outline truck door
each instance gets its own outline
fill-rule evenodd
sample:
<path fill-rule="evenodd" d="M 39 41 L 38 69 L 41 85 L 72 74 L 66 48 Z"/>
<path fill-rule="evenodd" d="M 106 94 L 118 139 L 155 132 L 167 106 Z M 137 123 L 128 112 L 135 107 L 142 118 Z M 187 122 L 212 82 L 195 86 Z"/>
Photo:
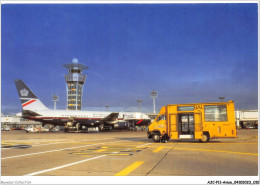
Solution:
<path fill-rule="evenodd" d="M 194 132 L 195 139 L 202 139 L 203 134 L 202 121 L 202 117 L 201 113 L 197 112 L 199 113 L 194 113 L 194 116 L 195 120 L 194 118 L 195 123 L 195 127 Z"/>
<path fill-rule="evenodd" d="M 179 138 L 182 139 L 193 139 L 194 137 L 194 114 L 192 113 L 182 113 L 178 114 L 178 123 L 179 129 L 178 127 L 179 134 Z"/>
<path fill-rule="evenodd" d="M 177 114 L 171 114 L 169 115 L 170 119 L 169 123 L 170 129 L 170 138 L 173 139 L 177 139 L 179 138 L 178 129 Z"/>
<path fill-rule="evenodd" d="M 179 133 L 182 135 L 194 135 L 194 115 L 192 114 L 179 114 Z"/>

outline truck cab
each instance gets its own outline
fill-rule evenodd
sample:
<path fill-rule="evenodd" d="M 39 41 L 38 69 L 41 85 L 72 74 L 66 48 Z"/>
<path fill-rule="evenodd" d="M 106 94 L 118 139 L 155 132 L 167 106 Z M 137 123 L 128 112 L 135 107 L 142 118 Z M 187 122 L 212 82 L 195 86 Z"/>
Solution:
<path fill-rule="evenodd" d="M 149 139 L 152 138 L 154 142 L 159 142 L 160 140 L 167 141 L 168 139 L 167 135 L 166 134 L 166 129 L 167 125 L 166 120 L 167 115 L 166 112 L 166 106 L 165 106 L 163 107 L 162 107 L 159 113 L 152 123 L 149 125 L 147 133 Z"/>

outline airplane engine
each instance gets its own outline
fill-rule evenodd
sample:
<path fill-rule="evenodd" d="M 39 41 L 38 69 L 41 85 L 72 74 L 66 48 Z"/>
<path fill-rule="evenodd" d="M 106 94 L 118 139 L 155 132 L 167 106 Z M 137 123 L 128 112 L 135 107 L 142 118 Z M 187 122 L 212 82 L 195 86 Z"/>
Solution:
<path fill-rule="evenodd" d="M 127 122 L 118 122 L 114 124 L 114 129 L 128 129 L 129 127 L 129 123 Z"/>

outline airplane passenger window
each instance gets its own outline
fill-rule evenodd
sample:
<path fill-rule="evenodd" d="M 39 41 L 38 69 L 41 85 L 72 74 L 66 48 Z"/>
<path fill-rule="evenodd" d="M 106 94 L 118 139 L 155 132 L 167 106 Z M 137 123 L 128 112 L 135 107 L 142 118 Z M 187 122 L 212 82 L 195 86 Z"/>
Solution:
<path fill-rule="evenodd" d="M 205 121 L 209 122 L 213 121 L 211 122 L 223 121 L 227 121 L 227 109 L 226 105 L 215 105 L 213 106 L 206 106 L 204 107 Z"/>

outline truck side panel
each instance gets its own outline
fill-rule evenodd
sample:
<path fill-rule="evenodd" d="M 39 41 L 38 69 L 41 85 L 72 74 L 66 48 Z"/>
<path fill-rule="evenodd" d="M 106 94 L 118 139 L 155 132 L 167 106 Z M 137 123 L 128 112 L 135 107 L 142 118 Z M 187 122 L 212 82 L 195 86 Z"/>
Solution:
<path fill-rule="evenodd" d="M 195 120 L 194 118 L 195 123 L 194 136 L 195 139 L 202 139 L 203 133 L 202 120 L 202 116 L 201 112 L 196 112 L 195 114 L 194 112 L 194 116 Z"/>
<path fill-rule="evenodd" d="M 234 103 L 232 102 L 230 102 L 226 104 L 226 112 L 227 120 L 225 121 L 207 121 L 204 116 L 204 118 L 203 129 L 204 127 L 203 131 L 205 131 L 209 132 L 210 138 L 225 137 L 236 137 L 236 129 L 235 120 Z M 205 114 L 204 115 L 205 117 Z"/>

